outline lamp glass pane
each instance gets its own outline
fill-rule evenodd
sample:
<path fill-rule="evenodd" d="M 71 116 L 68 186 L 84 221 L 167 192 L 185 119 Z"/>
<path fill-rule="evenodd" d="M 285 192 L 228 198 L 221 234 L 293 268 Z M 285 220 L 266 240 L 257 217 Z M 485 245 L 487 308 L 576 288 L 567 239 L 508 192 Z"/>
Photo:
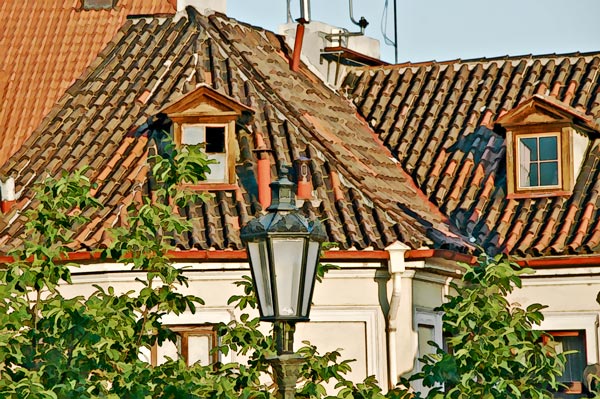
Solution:
<path fill-rule="evenodd" d="M 302 316 L 307 317 L 310 304 L 310 299 L 311 291 L 315 281 L 315 275 L 319 258 L 320 246 L 319 242 L 310 241 L 308 245 L 307 257 L 306 272 L 304 279 L 304 289 L 302 303 Z"/>
<path fill-rule="evenodd" d="M 261 308 L 264 317 L 274 316 L 274 309 L 271 294 L 272 290 L 269 269 L 269 258 L 266 254 L 266 244 L 265 240 L 260 242 L 248 242 L 247 245 L 251 266 L 254 276 L 255 289 L 258 297 L 259 304 Z"/>
<path fill-rule="evenodd" d="M 278 311 L 280 316 L 292 316 L 298 314 L 298 297 L 300 285 L 304 239 L 300 238 L 274 238 L 272 240 L 273 258 L 277 291 Z"/>

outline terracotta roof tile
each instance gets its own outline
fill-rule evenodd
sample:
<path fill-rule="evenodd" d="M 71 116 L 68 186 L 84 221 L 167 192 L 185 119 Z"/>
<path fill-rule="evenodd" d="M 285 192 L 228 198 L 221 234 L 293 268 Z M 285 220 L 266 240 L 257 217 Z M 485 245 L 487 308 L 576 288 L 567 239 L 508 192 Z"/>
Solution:
<path fill-rule="evenodd" d="M 521 256 L 596 252 L 600 250 L 598 183 L 599 177 L 598 165 L 600 161 L 599 139 L 594 137 L 572 195 L 565 197 L 518 200 L 507 200 L 505 186 L 506 174 L 503 138 L 489 129 L 499 116 L 535 95 L 542 95 L 556 106 L 587 122 L 591 128 L 600 120 L 600 53 L 575 54 L 509 57 L 460 61 L 436 62 L 354 69 L 346 76 L 340 91 L 348 96 L 368 122 L 376 126 L 376 131 L 416 184 L 432 202 L 436 203 L 464 235 L 472 235 L 479 243 L 496 251 L 512 252 Z M 384 121 L 377 115 L 390 104 L 395 104 L 396 110 L 387 113 Z"/>
<path fill-rule="evenodd" d="M 0 60 L 0 69 L 5 77 L 0 100 L 0 125 L 3 133 L 0 137 L 0 165 L 16 152 L 66 90 L 84 71 L 117 32 L 130 14 L 153 14 L 174 13 L 174 9 L 167 0 L 119 0 L 116 9 L 99 11 L 83 11 L 80 0 L 10 0 L 0 2 L 0 14 L 3 24 L 0 46 L 3 56 Z"/>
<path fill-rule="evenodd" d="M 206 18 L 189 9 L 188 14 L 171 18 L 145 18 L 128 21 L 89 69 L 61 99 L 22 149 L 15 153 L 0 171 L 1 175 L 15 175 L 24 200 L 31 195 L 29 188 L 49 168 L 52 173 L 90 164 L 89 177 L 100 185 L 94 194 L 106 207 L 93 216 L 93 223 L 77 232 L 78 244 L 85 248 L 106 245 L 105 227 L 123 222 L 123 205 L 144 193 L 152 195 L 152 181 L 147 178 L 146 156 L 149 145 L 144 137 L 136 139 L 128 135 L 153 115 L 203 82 L 242 103 L 251 105 L 256 112 L 253 125 L 236 131 L 240 152 L 238 163 L 238 189 L 217 192 L 205 202 L 197 203 L 179 211 L 192 221 L 192 234 L 174 237 L 174 244 L 180 249 L 240 249 L 239 227 L 261 209 L 257 199 L 253 131 L 261 132 L 267 146 L 273 150 L 271 176 L 275 176 L 278 168 L 303 155 L 311 158 L 315 199 L 304 202 L 303 211 L 323 220 L 331 242 L 339 242 L 342 248 L 382 248 L 399 239 L 415 247 L 437 243 L 452 248 L 464 248 L 466 242 L 450 228 L 444 215 L 419 190 L 352 105 L 322 83 L 303 66 L 298 74 L 290 74 L 287 58 L 290 50 L 272 33 L 238 23 L 218 13 Z M 5 248 L 17 243 L 23 222 L 14 222 L 0 233 L 13 235 L 13 241 L 4 241 Z M 339 176 L 339 182 L 332 184 L 331 176 Z M 135 101 L 144 95 L 147 101 Z"/>

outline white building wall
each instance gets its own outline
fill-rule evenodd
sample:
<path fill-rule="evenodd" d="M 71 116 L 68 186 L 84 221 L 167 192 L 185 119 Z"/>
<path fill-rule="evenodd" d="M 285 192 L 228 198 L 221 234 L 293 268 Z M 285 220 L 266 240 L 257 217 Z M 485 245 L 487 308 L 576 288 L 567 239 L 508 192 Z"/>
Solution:
<path fill-rule="evenodd" d="M 538 270 L 534 275 L 523 277 L 523 288 L 516 290 L 509 298 L 510 302 L 526 307 L 534 303 L 538 303 L 549 306 L 543 312 L 545 318 L 539 328 L 547 331 L 574 330 L 584 330 L 586 337 L 586 353 L 588 364 L 598 363 L 600 359 L 599 347 L 600 333 L 598 327 L 598 323 L 600 315 L 600 306 L 595 300 L 600 291 L 600 268 L 580 267 L 574 265 L 560 269 Z"/>
<path fill-rule="evenodd" d="M 349 376 L 352 380 L 359 381 L 373 374 L 384 387 L 389 387 L 388 322 L 393 285 L 387 262 L 339 262 L 340 269 L 329 271 L 323 282 L 316 285 L 313 300 L 310 323 L 297 323 L 294 346 L 298 348 L 305 339 L 316 345 L 321 353 L 333 350 L 341 350 L 343 359 L 357 359 L 352 364 L 352 371 Z M 400 303 L 397 316 L 398 324 L 398 333 L 395 340 L 396 350 L 395 360 L 397 369 L 396 382 L 398 376 L 412 372 L 418 347 L 418 321 L 429 320 L 429 315 L 436 315 L 432 308 L 441 305 L 446 288 L 447 278 L 428 271 L 425 263 L 417 262 L 403 272 Z M 187 313 L 179 316 L 169 315 L 164 320 L 167 324 L 178 325 L 228 322 L 239 316 L 239 312 L 226 304 L 231 295 L 243 293 L 234 283 L 250 273 L 246 263 L 197 263 L 189 262 L 176 265 L 185 268 L 189 281 L 189 287 L 181 287 L 180 292 L 199 296 L 205 301 L 196 314 Z M 63 287 L 66 295 L 90 295 L 94 290 L 93 283 L 105 288 L 112 285 L 117 293 L 138 289 L 142 286 L 135 282 L 136 273 L 124 270 L 125 265 L 105 263 L 84 265 L 78 268 L 73 268 L 72 285 Z M 239 361 L 235 354 L 229 354 L 223 361 Z M 264 333 L 268 332 L 271 326 L 264 322 Z M 438 331 L 441 338 L 441 324 Z"/>

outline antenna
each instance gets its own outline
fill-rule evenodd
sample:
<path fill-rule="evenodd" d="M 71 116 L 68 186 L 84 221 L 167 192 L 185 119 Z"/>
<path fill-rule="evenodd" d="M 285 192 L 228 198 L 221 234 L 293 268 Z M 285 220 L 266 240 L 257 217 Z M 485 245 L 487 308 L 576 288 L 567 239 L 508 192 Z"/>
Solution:
<path fill-rule="evenodd" d="M 350 18 L 353 23 L 361 28 L 361 33 L 364 34 L 364 29 L 368 26 L 369 22 L 363 17 L 361 17 L 359 21 L 356 21 L 353 16 L 353 0 L 349 0 L 349 6 Z"/>
<path fill-rule="evenodd" d="M 287 0 L 287 24 L 292 23 L 293 20 L 291 10 L 291 0 Z"/>
<path fill-rule="evenodd" d="M 394 47 L 395 61 L 396 65 L 398 62 L 398 41 L 397 18 L 397 0 L 394 0 L 394 10 L 393 14 L 394 24 L 394 40 L 392 41 L 387 35 L 388 10 L 389 6 L 389 0 L 385 0 L 384 7 L 381 20 L 381 31 L 386 45 L 391 45 Z"/>

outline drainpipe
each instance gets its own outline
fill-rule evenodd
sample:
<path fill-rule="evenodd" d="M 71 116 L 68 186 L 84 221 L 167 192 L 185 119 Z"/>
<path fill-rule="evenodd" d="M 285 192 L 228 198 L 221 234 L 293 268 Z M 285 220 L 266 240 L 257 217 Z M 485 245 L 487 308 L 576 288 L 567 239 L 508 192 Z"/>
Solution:
<path fill-rule="evenodd" d="M 389 372 L 389 387 L 394 388 L 398 380 L 399 373 L 398 370 L 398 350 L 397 346 L 398 334 L 398 322 L 401 305 L 402 288 L 402 278 L 406 271 L 405 254 L 410 248 L 401 242 L 397 241 L 384 249 L 389 253 L 388 270 L 391 276 L 392 282 L 392 291 L 387 319 L 388 360 Z M 412 327 L 412 319 L 410 324 Z"/>
<path fill-rule="evenodd" d="M 13 177 L 8 177 L 4 182 L 0 180 L 0 211 L 5 214 L 9 212 L 11 208 L 15 203 L 16 201 L 15 186 L 15 182 Z"/>

